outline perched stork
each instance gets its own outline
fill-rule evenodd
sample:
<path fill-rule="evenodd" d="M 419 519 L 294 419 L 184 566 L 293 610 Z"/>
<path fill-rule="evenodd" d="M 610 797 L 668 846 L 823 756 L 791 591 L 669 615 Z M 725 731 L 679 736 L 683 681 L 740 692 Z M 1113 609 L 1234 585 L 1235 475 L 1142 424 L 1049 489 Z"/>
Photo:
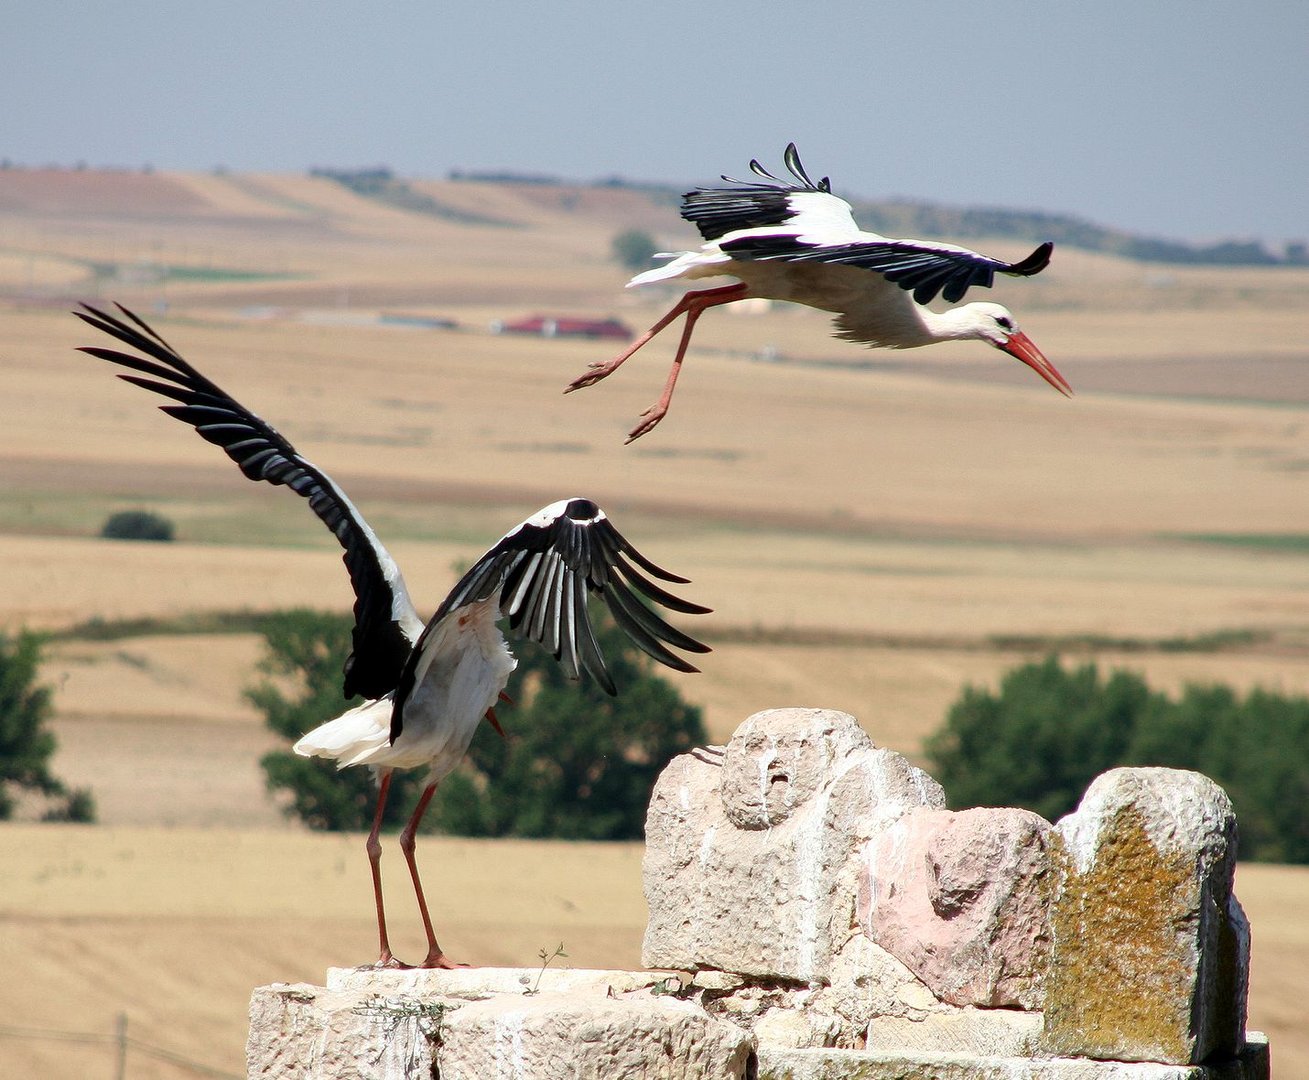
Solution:
<path fill-rule="evenodd" d="M 939 294 L 950 304 L 961 300 L 971 286 L 990 286 L 996 273 L 1030 277 L 1047 267 L 1054 244 L 1046 242 L 1021 261 L 1010 264 L 951 244 L 891 239 L 857 228 L 850 204 L 831 193 L 829 178 L 812 182 L 791 143 L 783 156 L 794 182 L 779 179 L 753 159 L 749 169 L 768 183 L 723 178 L 732 188 L 700 188 L 684 195 L 680 215 L 698 228 L 705 242 L 698 251 L 660 254 L 671 262 L 633 277 L 627 287 L 663 281 L 733 275 L 740 283 L 686 293 L 678 304 L 623 353 L 610 361 L 594 363 L 564 389 L 565 394 L 603 380 L 680 315 L 686 315 L 685 326 L 663 393 L 628 436 L 628 443 L 653 429 L 666 414 L 695 323 L 707 308 L 751 297 L 792 302 L 834 313 L 837 336 L 874 347 L 912 348 L 945 341 L 978 339 L 1023 361 L 1060 392 L 1071 396 L 1070 385 L 1018 326 L 1010 311 L 995 303 L 972 303 L 937 314 L 925 306 Z"/>
<path fill-rule="evenodd" d="M 668 582 L 688 583 L 648 560 L 620 534 L 597 504 L 581 497 L 551 503 L 513 528 L 472 565 L 424 627 L 394 560 L 341 489 L 276 430 L 195 369 L 142 320 L 120 305 L 121 317 L 85 305 L 78 317 L 143 355 L 90 345 L 79 350 L 137 373 L 118 377 L 175 401 L 160 408 L 223 449 L 249 479 L 285 486 L 303 498 L 339 540 L 356 598 L 353 649 L 345 668 L 344 693 L 370 699 L 303 736 L 293 748 L 300 755 L 333 758 L 339 767 L 370 765 L 380 786 L 368 847 L 380 942 L 379 967 L 403 967 L 389 947 L 381 887 L 379 834 L 393 769 L 427 767 L 426 788 L 400 837 L 427 937 L 428 953 L 421 967 L 453 967 L 434 934 L 414 855 L 416 831 L 439 782 L 460 762 L 483 716 L 500 731 L 493 709 L 516 665 L 497 622 L 504 617 L 517 634 L 545 645 L 574 680 L 583 668 L 611 694 L 617 693 L 594 635 L 588 608 L 589 594 L 598 594 L 631 640 L 660 663 L 684 673 L 698 670 L 668 647 L 702 654 L 708 647 L 671 626 L 641 599 L 690 615 L 710 610 L 677 597 L 650 581 L 641 571 Z"/>

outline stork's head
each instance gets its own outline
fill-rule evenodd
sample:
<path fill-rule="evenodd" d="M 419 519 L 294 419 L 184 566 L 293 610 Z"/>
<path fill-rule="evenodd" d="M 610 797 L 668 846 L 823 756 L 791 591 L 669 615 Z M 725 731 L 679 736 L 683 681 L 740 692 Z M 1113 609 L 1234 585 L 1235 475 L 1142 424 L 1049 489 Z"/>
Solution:
<path fill-rule="evenodd" d="M 1019 327 L 1013 315 L 1003 305 L 987 302 L 976 302 L 964 306 L 969 315 L 971 335 L 1014 357 L 1031 368 L 1053 387 L 1067 396 L 1072 396 L 1072 387 Z"/>

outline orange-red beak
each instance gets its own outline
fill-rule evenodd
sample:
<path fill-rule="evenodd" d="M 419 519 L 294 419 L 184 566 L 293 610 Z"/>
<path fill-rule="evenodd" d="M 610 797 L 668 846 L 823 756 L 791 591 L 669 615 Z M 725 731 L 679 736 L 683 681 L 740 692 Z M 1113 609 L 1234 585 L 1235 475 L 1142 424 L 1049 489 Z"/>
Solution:
<path fill-rule="evenodd" d="M 1066 396 L 1072 397 L 1073 393 L 1071 386 L 1024 332 L 1017 332 L 1010 336 L 1005 343 L 997 347 L 1019 360 L 1031 368 L 1053 387 Z"/>

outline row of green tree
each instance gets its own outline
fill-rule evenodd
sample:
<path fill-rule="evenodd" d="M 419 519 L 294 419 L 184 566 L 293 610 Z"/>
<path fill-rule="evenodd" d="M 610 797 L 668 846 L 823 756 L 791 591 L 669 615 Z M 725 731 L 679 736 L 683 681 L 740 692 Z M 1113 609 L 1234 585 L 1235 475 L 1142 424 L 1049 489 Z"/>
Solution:
<path fill-rule="evenodd" d="M 1120 670 L 1102 674 L 1094 663 L 1070 668 L 1053 656 L 1009 670 L 996 691 L 967 687 L 925 749 L 930 767 L 955 806 L 1024 806 L 1053 821 L 1074 809 L 1089 783 L 1102 772 L 1118 765 L 1156 765 L 1198 770 L 1216 779 L 1232 797 L 1240 824 L 1242 859 L 1309 864 L 1309 699 L 1256 689 L 1242 695 L 1222 685 L 1189 685 L 1176 697 L 1152 689 L 1135 673 Z M 525 642 L 515 646 L 520 662 L 507 690 L 514 703 L 501 713 L 507 739 L 483 724 L 463 765 L 443 782 L 425 820 L 433 830 L 461 835 L 612 839 L 640 838 L 653 781 L 670 758 L 706 741 L 702 717 L 618 630 L 605 622 L 598 634 L 621 694 L 610 698 L 591 681 L 569 682 L 551 656 Z M 337 770 L 331 762 L 294 756 L 288 743 L 346 707 L 340 695 L 342 661 L 349 646 L 350 618 L 305 611 L 282 612 L 264 627 L 269 652 L 261 681 L 248 694 L 289 748 L 268 753 L 262 762 L 269 788 L 284 800 L 287 811 L 315 829 L 362 830 L 370 823 L 376 789 L 367 769 Z M 0 818 L 10 817 L 21 789 L 41 795 L 51 820 L 91 820 L 95 814 L 90 792 L 70 790 L 51 773 L 50 693 L 36 681 L 41 639 L 25 632 L 16 638 L 0 637 Z M 424 776 L 415 772 L 396 774 L 386 820 L 397 824 L 411 811 Z"/>
<path fill-rule="evenodd" d="M 1090 781 L 1114 766 L 1163 766 L 1201 771 L 1223 786 L 1233 801 L 1239 822 L 1241 859 L 1309 864 L 1309 699 L 1255 688 L 1243 696 L 1222 685 L 1187 685 L 1177 698 L 1151 689 L 1138 674 L 1121 670 L 1102 675 L 1093 663 L 1069 669 L 1055 656 L 1013 669 L 1003 677 L 998 692 L 969 687 L 949 711 L 943 727 L 926 744 L 932 772 L 944 786 L 953 807 L 1010 805 L 1028 808 L 1052 821 L 1074 809 Z"/>

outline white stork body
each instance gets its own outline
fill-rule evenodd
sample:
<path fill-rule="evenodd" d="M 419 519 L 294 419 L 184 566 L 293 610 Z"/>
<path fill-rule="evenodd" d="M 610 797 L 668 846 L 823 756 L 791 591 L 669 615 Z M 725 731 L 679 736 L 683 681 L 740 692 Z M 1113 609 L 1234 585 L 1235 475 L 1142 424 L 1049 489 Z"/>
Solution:
<path fill-rule="evenodd" d="M 949 340 L 962 340 L 977 336 L 975 330 L 987 323 L 976 315 L 1008 314 L 999 304 L 974 303 L 939 314 L 913 301 L 911 295 L 883 278 L 854 267 L 826 264 L 736 260 L 707 244 L 700 252 L 684 253 L 664 266 L 636 275 L 627 287 L 669 280 L 695 280 L 727 275 L 739 278 L 744 288 L 730 300 L 758 297 L 802 305 L 836 314 L 837 336 L 874 347 L 903 349 L 919 347 Z"/>
<path fill-rule="evenodd" d="M 971 285 L 990 286 L 996 272 L 1027 277 L 1045 268 L 1053 245 L 1045 243 L 1020 263 L 1006 263 L 954 245 L 916 240 L 894 240 L 857 228 L 850 204 L 831 194 L 827 178 L 815 184 L 804 171 L 793 144 L 786 149 L 785 162 L 798 183 L 763 184 L 724 179 L 740 187 L 695 190 L 684 195 L 682 216 L 699 227 L 705 242 L 697 251 L 662 255 L 672 261 L 633 277 L 627 287 L 666 281 L 734 276 L 740 284 L 689 293 L 662 319 L 615 360 L 597 363 L 567 386 L 565 394 L 606 378 L 680 314 L 688 318 L 663 394 L 628 437 L 629 442 L 652 429 L 666 414 L 696 319 L 710 307 L 752 297 L 795 303 L 834 313 L 837 336 L 874 347 L 914 348 L 946 341 L 981 340 L 1023 361 L 1063 394 L 1072 393 L 1066 381 L 1019 328 L 1009 310 L 995 303 L 971 303 L 938 314 L 925 306 L 939 293 L 950 303 L 961 299 Z M 765 179 L 778 180 L 753 160 L 750 169 Z"/>
<path fill-rule="evenodd" d="M 706 653 L 709 648 L 668 624 L 647 602 L 688 614 L 710 610 L 674 596 L 643 575 L 687 583 L 647 559 L 618 532 L 598 505 L 582 497 L 550 503 L 511 530 L 472 564 L 424 626 L 409 596 L 397 565 L 359 512 L 328 475 L 303 457 L 280 433 L 192 367 L 144 322 L 121 307 L 125 320 L 88 306 L 78 317 L 145 355 L 87 346 L 80 350 L 138 373 L 118 377 L 177 402 L 160 407 L 223 449 L 248 478 L 287 487 L 302 497 L 339 540 L 355 594 L 353 646 L 344 671 L 344 696 L 362 695 L 369 700 L 306 734 L 293 747 L 302 756 L 332 758 L 339 768 L 368 765 L 379 778 L 379 792 L 368 846 L 380 940 L 379 966 L 399 966 L 389 947 L 381 889 L 379 836 L 393 769 L 427 767 L 426 787 L 400 838 L 429 942 L 424 967 L 454 967 L 436 941 L 414 858 L 415 833 L 438 784 L 462 759 L 483 716 L 500 730 L 493 709 L 516 665 L 498 624 L 504 618 L 518 634 L 544 645 L 574 680 L 584 668 L 610 694 L 616 693 L 591 625 L 588 598 L 598 594 L 629 638 L 658 662 L 683 672 L 698 670 L 671 649 Z"/>
<path fill-rule="evenodd" d="M 334 759 L 339 769 L 362 764 L 377 769 L 428 767 L 427 784 L 438 784 L 463 758 L 482 719 L 492 710 L 517 664 L 497 623 L 501 617 L 498 594 L 462 607 L 457 618 L 446 618 L 438 625 L 426 647 L 415 687 L 406 708 L 407 723 L 394 742 L 390 741 L 393 695 L 366 702 L 309 732 L 294 744 L 293 750 L 302 756 Z"/>

